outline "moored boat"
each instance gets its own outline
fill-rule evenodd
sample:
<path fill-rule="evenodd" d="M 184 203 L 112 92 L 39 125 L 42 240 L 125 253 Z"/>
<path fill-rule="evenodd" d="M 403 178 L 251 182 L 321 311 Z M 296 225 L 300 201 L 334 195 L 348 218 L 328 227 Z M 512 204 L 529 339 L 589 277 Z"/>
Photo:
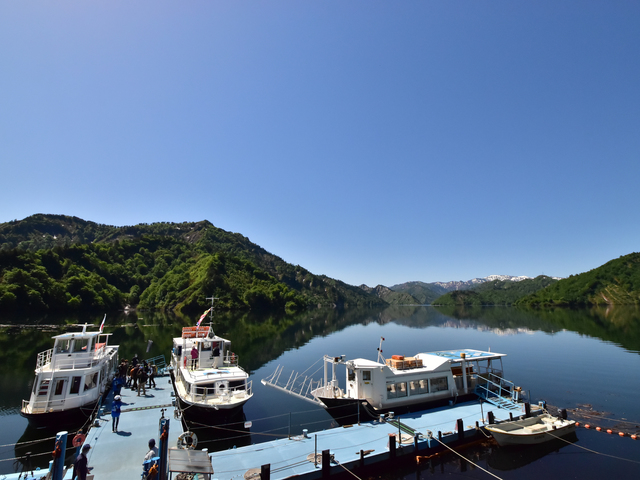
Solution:
<path fill-rule="evenodd" d="M 484 428 L 489 431 L 500 446 L 523 445 L 533 445 L 551 441 L 558 438 L 563 437 L 575 432 L 575 421 L 553 416 L 547 413 L 544 413 L 539 415 L 485 426 Z"/>
<path fill-rule="evenodd" d="M 70 332 L 54 336 L 54 347 L 38 354 L 32 391 L 29 400 L 23 400 L 20 413 L 29 420 L 29 424 L 35 427 L 57 428 L 80 425 L 95 414 L 100 399 L 114 377 L 118 363 L 118 346 L 107 345 L 110 334 L 102 333 L 104 319 L 99 331 L 89 332 L 85 323 L 81 332 Z"/>
<path fill-rule="evenodd" d="M 397 414 L 428 409 L 478 398 L 482 398 L 496 404 L 511 405 L 514 409 L 521 400 L 521 390 L 503 378 L 502 359 L 506 354 L 469 349 L 430 352 L 417 354 L 411 357 L 395 354 L 389 359 L 383 358 L 380 347 L 377 361 L 360 358 L 346 361 L 344 356 L 336 357 L 324 356 L 324 379 L 314 382 L 305 378 L 301 385 L 295 386 L 296 379 L 283 386 L 277 384 L 282 371 L 277 369 L 270 377 L 263 380 L 264 384 L 275 386 L 314 402 L 322 404 L 339 423 L 346 424 L 377 418 L 381 414 L 392 411 Z M 345 388 L 340 387 L 336 377 L 335 367 L 343 364 L 346 368 Z"/>
<path fill-rule="evenodd" d="M 171 373 L 180 409 L 187 418 L 202 421 L 219 418 L 223 416 L 229 417 L 241 412 L 241 408 L 252 396 L 251 383 L 248 379 L 248 373 L 238 365 L 238 356 L 231 351 L 231 341 L 215 335 L 212 326 L 199 326 L 192 327 L 183 327 L 181 337 L 174 338 L 171 360 Z"/>

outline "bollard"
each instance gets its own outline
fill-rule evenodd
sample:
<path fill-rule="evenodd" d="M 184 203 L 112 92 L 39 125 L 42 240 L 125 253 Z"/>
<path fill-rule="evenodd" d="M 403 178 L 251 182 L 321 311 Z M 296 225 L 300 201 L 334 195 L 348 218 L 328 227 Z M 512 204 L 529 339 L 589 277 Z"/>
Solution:
<path fill-rule="evenodd" d="M 364 450 L 361 449 L 360 452 L 360 462 L 359 464 L 360 468 L 364 467 Z"/>
<path fill-rule="evenodd" d="M 531 410 L 529 401 L 524 403 L 525 413 L 525 417 L 527 418 L 531 416 Z"/>
<path fill-rule="evenodd" d="M 463 440 L 464 438 L 464 426 L 462 418 L 457 420 L 458 440 Z"/>
<path fill-rule="evenodd" d="M 322 478 L 327 479 L 330 475 L 330 450 L 327 449 L 322 451 L 322 459 L 321 463 L 322 473 Z"/>
<path fill-rule="evenodd" d="M 495 420 L 493 411 L 489 411 L 487 414 L 487 420 L 490 425 L 494 424 Z"/>
<path fill-rule="evenodd" d="M 395 435 L 393 434 L 388 434 L 389 436 L 389 448 L 390 458 L 393 459 L 396 457 L 396 442 Z"/>
<path fill-rule="evenodd" d="M 261 471 L 260 476 L 261 480 L 270 480 L 270 464 L 266 464 L 261 466 Z"/>

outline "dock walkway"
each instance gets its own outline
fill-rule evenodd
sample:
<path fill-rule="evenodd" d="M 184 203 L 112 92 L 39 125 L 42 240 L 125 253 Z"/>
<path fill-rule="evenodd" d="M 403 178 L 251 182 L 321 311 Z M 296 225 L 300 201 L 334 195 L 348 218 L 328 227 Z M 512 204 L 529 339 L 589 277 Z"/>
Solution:
<path fill-rule="evenodd" d="M 442 435 L 441 441 L 446 444 L 457 444 L 483 434 L 476 429 L 476 421 L 481 427 L 486 421 L 488 412 L 492 412 L 497 421 L 509 419 L 509 412 L 516 416 L 525 413 L 504 409 L 491 404 L 475 401 L 426 411 L 403 415 L 399 417 L 388 422 L 369 422 L 346 427 L 339 427 L 286 439 L 281 439 L 213 453 L 211 457 L 216 479 L 226 480 L 257 477 L 263 465 L 270 465 L 270 479 L 275 480 L 296 476 L 300 479 L 308 480 L 322 477 L 320 457 L 323 450 L 329 450 L 331 457 L 331 475 L 362 465 L 367 466 L 386 461 L 391 457 L 390 440 L 395 443 L 398 435 L 401 439 L 401 445 L 397 443 L 396 452 L 398 456 L 416 452 L 416 444 L 419 454 L 427 455 L 444 449 L 436 439 L 439 431 Z M 459 420 L 462 420 L 464 440 L 460 439 L 458 431 Z M 429 430 L 435 439 L 428 439 Z M 361 464 L 361 450 L 365 456 Z M 417 438 L 412 432 L 422 433 Z"/>
<path fill-rule="evenodd" d="M 148 440 L 154 438 L 158 444 L 159 432 L 159 422 L 164 408 L 164 418 L 170 418 L 169 445 L 175 446 L 179 435 L 183 433 L 181 422 L 174 418 L 173 389 L 169 375 L 155 378 L 157 388 L 146 388 L 146 396 L 137 396 L 137 392 L 123 387 L 121 394 L 123 404 L 117 433 L 112 433 L 111 404 L 113 392 L 109 394 L 104 412 L 98 420 L 99 426 L 92 427 L 87 435 L 86 442 L 92 447 L 88 455 L 88 465 L 94 468 L 91 472 L 96 479 L 140 479 L 142 471 L 142 462 L 148 450 Z M 64 478 L 71 478 L 71 470 Z"/>

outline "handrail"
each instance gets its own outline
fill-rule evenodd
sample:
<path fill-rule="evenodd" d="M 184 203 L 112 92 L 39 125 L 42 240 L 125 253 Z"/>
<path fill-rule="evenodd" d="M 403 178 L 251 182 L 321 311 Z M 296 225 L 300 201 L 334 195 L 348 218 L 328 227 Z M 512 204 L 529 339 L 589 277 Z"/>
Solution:
<path fill-rule="evenodd" d="M 486 384 L 478 383 L 475 389 L 482 392 L 486 392 L 485 398 L 489 398 L 491 396 L 497 396 L 502 397 L 509 396 L 513 397 L 516 391 L 515 384 L 512 382 L 501 377 L 498 377 L 490 372 L 487 377 L 478 374 L 478 378 L 487 383 Z M 500 383 L 497 383 L 489 379 L 488 377 L 493 375 L 500 379 Z M 490 390 L 492 385 L 496 390 Z M 507 386 L 503 386 L 506 382 Z"/>

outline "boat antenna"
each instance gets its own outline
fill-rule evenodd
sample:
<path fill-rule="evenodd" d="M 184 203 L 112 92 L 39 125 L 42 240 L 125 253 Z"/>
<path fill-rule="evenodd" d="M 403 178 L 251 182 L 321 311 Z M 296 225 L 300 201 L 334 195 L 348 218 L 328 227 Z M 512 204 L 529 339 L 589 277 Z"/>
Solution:
<path fill-rule="evenodd" d="M 220 298 L 216 297 L 212 296 L 213 297 L 206 297 L 206 300 L 211 300 L 210 317 L 210 336 L 214 336 L 215 335 L 213 331 L 213 314 L 214 300 L 218 299 Z"/>
<path fill-rule="evenodd" d="M 378 362 L 383 363 L 384 363 L 384 358 L 382 355 L 383 350 L 382 349 L 382 343 L 385 339 L 384 337 L 380 337 L 380 345 L 378 349 Z M 382 357 L 382 362 L 381 360 Z"/>

